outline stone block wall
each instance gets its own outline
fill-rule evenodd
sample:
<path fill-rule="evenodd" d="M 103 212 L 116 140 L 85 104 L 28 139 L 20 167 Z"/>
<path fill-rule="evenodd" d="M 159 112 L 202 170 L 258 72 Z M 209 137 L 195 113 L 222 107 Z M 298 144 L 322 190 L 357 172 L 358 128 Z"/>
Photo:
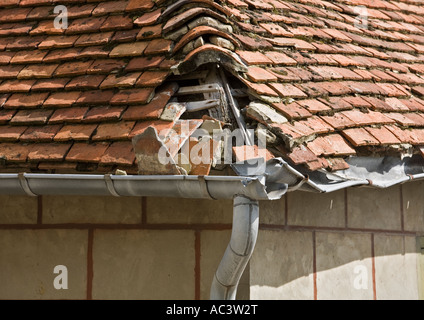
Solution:
<path fill-rule="evenodd" d="M 261 213 L 262 222 L 256 249 L 250 263 L 250 295 L 252 299 L 415 299 L 421 297 L 422 288 L 421 271 L 422 266 L 421 247 L 417 244 L 424 231 L 424 196 L 424 182 L 413 182 L 382 190 L 365 187 L 348 189 L 327 194 L 315 194 L 303 192 L 289 193 L 279 201 L 280 210 L 275 210 L 276 204 L 265 203 Z M 273 214 L 278 211 L 284 213 L 277 216 Z M 274 212 L 266 217 L 267 210 Z"/>
<path fill-rule="evenodd" d="M 230 238 L 232 218 L 232 201 L 221 201 L 163 198 L 55 196 L 29 197 L 0 195 L 0 299 L 208 299 L 211 281 Z M 243 276 L 239 288 L 238 299 L 416 299 L 422 296 L 423 266 L 421 252 L 424 242 L 420 236 L 424 234 L 424 182 L 413 182 L 383 190 L 364 188 L 353 188 L 328 194 L 314 194 L 302 192 L 289 193 L 279 201 L 260 201 L 260 229 L 257 245 L 250 263 Z M 60 274 L 55 271 L 55 266 L 66 266 L 68 289 L 54 287 Z"/>

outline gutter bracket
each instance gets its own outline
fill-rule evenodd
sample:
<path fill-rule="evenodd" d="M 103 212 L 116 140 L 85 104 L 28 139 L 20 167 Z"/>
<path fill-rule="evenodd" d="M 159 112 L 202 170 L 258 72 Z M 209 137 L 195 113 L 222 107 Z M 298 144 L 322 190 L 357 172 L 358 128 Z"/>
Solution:
<path fill-rule="evenodd" d="M 19 182 L 21 186 L 24 191 L 28 196 L 37 197 L 38 195 L 33 192 L 29 186 L 27 179 L 25 177 L 25 173 L 18 173 L 18 176 Z"/>
<path fill-rule="evenodd" d="M 116 197 L 120 197 L 120 196 L 117 192 L 114 186 L 113 182 L 111 178 L 111 174 L 106 174 L 104 177 L 107 188 L 111 195 L 115 196 Z"/>

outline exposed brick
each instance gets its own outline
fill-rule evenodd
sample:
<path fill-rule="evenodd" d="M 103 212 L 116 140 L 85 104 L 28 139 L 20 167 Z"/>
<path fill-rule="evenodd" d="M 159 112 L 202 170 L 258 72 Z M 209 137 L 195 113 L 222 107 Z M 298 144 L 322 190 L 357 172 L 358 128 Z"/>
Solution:
<path fill-rule="evenodd" d="M 93 162 L 95 163 L 100 161 L 103 155 L 107 149 L 109 145 L 108 143 L 93 143 L 89 144 L 85 143 L 74 143 L 72 147 L 69 151 L 66 157 L 66 161 L 83 162 Z"/>

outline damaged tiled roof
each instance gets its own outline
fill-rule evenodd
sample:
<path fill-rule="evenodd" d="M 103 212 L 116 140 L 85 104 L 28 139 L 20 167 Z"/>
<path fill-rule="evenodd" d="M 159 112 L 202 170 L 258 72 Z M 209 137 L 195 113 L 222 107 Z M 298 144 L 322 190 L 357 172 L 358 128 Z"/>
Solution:
<path fill-rule="evenodd" d="M 179 147 L 169 153 L 174 158 L 184 143 L 201 143 L 162 132 L 177 132 L 186 123 L 191 132 L 215 116 L 208 109 L 195 107 L 196 112 L 184 113 L 189 108 L 180 87 L 214 83 L 207 79 L 212 63 L 224 66 L 235 99 L 248 128 L 267 128 L 267 158 L 280 155 L 294 165 L 304 165 L 310 170 L 324 169 L 337 170 L 349 167 L 344 159 L 349 156 L 421 153 L 424 146 L 424 9 L 418 0 L 387 1 L 379 0 L 221 0 L 181 0 L 177 1 L 151 0 L 0 0 L 0 172 L 90 172 L 105 173 L 121 169 L 133 174 L 138 172 L 132 139 L 152 126 L 163 133 L 158 138 L 171 150 L 171 144 Z M 54 8 L 59 5 L 65 6 L 67 14 L 67 28 L 56 28 L 58 13 Z M 191 174 L 208 174 L 211 168 L 193 165 L 184 171 Z M 224 116 L 217 119 L 234 129 L 236 115 Z M 220 100 L 205 90 L 197 94 L 212 102 Z M 236 160 L 243 160 L 243 150 L 236 146 L 233 150 Z"/>

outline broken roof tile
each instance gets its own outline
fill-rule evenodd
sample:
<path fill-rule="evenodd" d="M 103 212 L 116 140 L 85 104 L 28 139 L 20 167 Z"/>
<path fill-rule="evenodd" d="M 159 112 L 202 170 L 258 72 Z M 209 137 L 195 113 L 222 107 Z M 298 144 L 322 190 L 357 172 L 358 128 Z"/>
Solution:
<path fill-rule="evenodd" d="M 50 167 L 79 169 L 78 161 L 93 163 L 90 170 L 110 170 L 116 165 L 133 166 L 135 157 L 130 139 L 150 126 L 165 130 L 161 135 L 167 135 L 174 122 L 160 120 L 163 111 L 171 101 L 190 102 L 191 97 L 175 95 L 179 87 L 167 79 L 192 82 L 196 75 L 202 83 L 206 78 L 206 72 L 194 69 L 210 70 L 204 63 L 221 63 L 228 72 L 230 86 L 235 85 L 235 97 L 242 109 L 259 99 L 266 109 L 275 113 L 265 120 L 246 107 L 248 126 L 255 126 L 257 121 L 264 123 L 282 139 L 280 149 L 292 149 L 291 153 L 283 152 L 283 156 L 310 169 L 344 170 L 348 165 L 341 157 L 356 154 L 355 148 L 360 148 L 360 154 L 376 152 L 383 156 L 388 145 L 409 143 L 424 146 L 424 99 L 424 47 L 423 10 L 413 2 L 330 2 L 322 0 L 303 0 L 299 2 L 272 0 L 229 0 L 224 3 L 205 0 L 197 0 L 194 6 L 187 1 L 170 4 L 164 1 L 140 0 L 99 1 L 67 0 L 69 23 L 67 30 L 54 28 L 53 2 L 49 0 L 3 0 L 0 11 L 0 139 L 13 141 L 13 146 L 0 144 L 0 149 L 10 152 L 9 160 L 35 162 L 34 167 L 49 171 L 49 160 L 55 160 Z M 367 5 L 371 28 L 358 28 L 354 5 Z M 73 140 L 82 140 L 74 147 L 88 154 L 77 154 L 73 146 L 69 157 L 65 157 Z M 44 143 L 32 143 L 22 155 L 17 154 L 24 142 L 34 142 L 38 140 Z M 51 142 L 53 157 L 46 154 Z M 211 166 L 198 169 L 208 174 Z M 187 118 L 199 116 L 193 113 L 184 113 Z M 381 144 L 384 148 L 361 148 Z M 109 141 L 104 146 L 95 141 Z"/>

